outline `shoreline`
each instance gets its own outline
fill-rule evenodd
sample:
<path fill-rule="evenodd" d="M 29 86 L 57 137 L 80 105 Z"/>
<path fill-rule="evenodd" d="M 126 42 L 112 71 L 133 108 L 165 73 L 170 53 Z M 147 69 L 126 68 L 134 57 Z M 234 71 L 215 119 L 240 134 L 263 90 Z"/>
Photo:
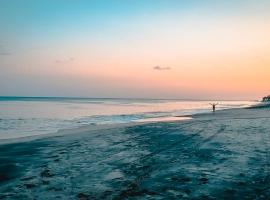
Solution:
<path fill-rule="evenodd" d="M 72 134 L 79 134 L 88 131 L 104 130 L 108 129 L 119 128 L 123 128 L 133 126 L 146 124 L 150 123 L 163 123 L 177 121 L 179 122 L 189 120 L 196 120 L 202 117 L 209 117 L 220 113 L 234 111 L 245 109 L 257 109 L 257 107 L 246 107 L 242 108 L 232 108 L 220 110 L 218 110 L 214 113 L 210 111 L 209 112 L 199 113 L 188 115 L 180 115 L 169 117 L 148 118 L 131 122 L 118 123 L 112 124 L 104 124 L 86 125 L 74 128 L 64 129 L 60 129 L 56 132 L 49 133 L 43 134 L 36 134 L 36 135 L 20 137 L 16 138 L 0 139 L 0 145 L 11 144 L 17 143 L 30 142 L 36 140 L 40 140 L 52 137 L 59 137 Z M 172 118 L 171 120 L 168 118 Z M 159 120 L 154 120 L 157 119 Z"/>
<path fill-rule="evenodd" d="M 67 129 L 61 129 L 54 133 L 40 134 L 29 136 L 15 138 L 1 139 L 0 140 L 0 145 L 11 144 L 17 143 L 28 142 L 36 140 L 44 139 L 52 137 L 64 136 L 66 135 L 79 134 L 88 131 L 93 131 L 111 129 L 119 128 L 123 128 L 133 126 L 146 124 L 150 123 L 154 123 L 180 121 L 192 120 L 192 115 L 182 115 L 184 116 L 164 117 L 160 117 L 160 119 L 156 118 L 149 118 L 149 121 L 148 119 L 138 120 L 132 122 L 128 122 L 111 124 L 104 124 L 90 125 L 86 125 L 79 127 Z"/>
<path fill-rule="evenodd" d="M 178 101 L 180 102 L 160 102 L 158 105 L 153 102 L 145 105 L 138 102 L 130 103 L 132 102 L 107 102 L 105 101 L 97 102 L 75 101 L 70 104 L 63 102 L 55 103 L 48 101 L 41 103 L 38 100 L 33 106 L 33 102 L 23 101 L 24 102 L 12 106 L 12 104 L 2 104 L 3 110 L 2 116 L 0 120 L 0 125 L 2 128 L 0 140 L 0 144 L 14 142 L 26 141 L 54 135 L 63 129 L 75 129 L 86 126 L 107 126 L 107 124 L 122 124 L 138 122 L 166 121 L 170 121 L 170 117 L 174 120 L 178 120 L 177 117 L 193 117 L 189 114 L 194 114 L 203 112 L 210 113 L 210 109 L 209 104 L 201 101 L 189 102 Z M 225 101 L 217 111 L 220 110 L 251 105 L 254 103 L 249 101 L 241 102 L 231 102 Z M 33 107 L 30 113 L 26 106 Z M 14 113 L 15 106 L 19 113 Z M 49 107 L 52 111 L 52 112 L 48 109 L 43 109 Z M 139 103 L 139 108 L 138 110 L 137 103 Z M 116 112 L 115 109 L 121 109 Z"/>

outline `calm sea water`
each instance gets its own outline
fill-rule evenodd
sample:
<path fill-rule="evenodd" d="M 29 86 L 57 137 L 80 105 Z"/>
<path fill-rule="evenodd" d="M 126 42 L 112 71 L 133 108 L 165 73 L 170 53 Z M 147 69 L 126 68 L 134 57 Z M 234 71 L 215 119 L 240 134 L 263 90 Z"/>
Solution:
<path fill-rule="evenodd" d="M 86 125 L 107 124 L 123 123 L 141 120 L 151 121 L 151 119 L 156 120 L 157 118 L 161 120 L 173 116 L 192 114 L 198 113 L 209 112 L 211 108 L 209 103 L 213 101 L 191 101 L 169 100 L 152 100 L 130 99 L 104 99 L 82 98 L 33 98 L 11 97 L 0 97 L 0 139 L 4 139 L 17 138 L 52 133 L 56 132 L 61 129 L 67 129 L 74 128 Z M 219 105 L 216 109 L 223 109 L 243 107 L 249 106 L 255 103 L 251 101 L 219 101 Z"/>

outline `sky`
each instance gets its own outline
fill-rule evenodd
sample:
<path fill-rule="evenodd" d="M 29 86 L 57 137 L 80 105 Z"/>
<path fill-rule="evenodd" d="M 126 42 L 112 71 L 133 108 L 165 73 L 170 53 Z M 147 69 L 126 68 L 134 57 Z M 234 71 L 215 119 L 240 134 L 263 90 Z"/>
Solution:
<path fill-rule="evenodd" d="M 0 96 L 49 96 L 135 98 L 169 98 L 192 99 L 258 99 L 270 93 L 270 0 L 228 0 L 224 1 L 210 0 L 64 0 L 0 0 Z"/>

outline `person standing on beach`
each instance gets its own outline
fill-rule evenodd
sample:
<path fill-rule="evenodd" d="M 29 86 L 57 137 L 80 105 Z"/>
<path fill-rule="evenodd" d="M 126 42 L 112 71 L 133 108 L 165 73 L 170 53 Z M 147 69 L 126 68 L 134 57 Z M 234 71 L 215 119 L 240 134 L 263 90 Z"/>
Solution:
<path fill-rule="evenodd" d="M 214 113 L 216 110 L 216 105 L 218 105 L 218 103 L 210 103 L 211 106 L 212 104 L 212 109 Z"/>

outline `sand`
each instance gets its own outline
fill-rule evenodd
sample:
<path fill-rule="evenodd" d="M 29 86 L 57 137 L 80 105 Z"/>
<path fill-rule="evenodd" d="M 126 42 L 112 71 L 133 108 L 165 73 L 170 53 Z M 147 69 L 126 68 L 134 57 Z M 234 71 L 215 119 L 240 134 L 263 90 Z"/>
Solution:
<path fill-rule="evenodd" d="M 0 199 L 269 199 L 270 195 L 270 108 L 259 108 L 257 109 L 232 109 L 209 114 L 194 115 L 192 119 L 184 121 L 175 121 L 148 123 L 142 123 L 108 126 L 88 127 L 72 130 L 64 130 L 55 135 L 44 138 L 34 138 L 0 145 Z"/>

